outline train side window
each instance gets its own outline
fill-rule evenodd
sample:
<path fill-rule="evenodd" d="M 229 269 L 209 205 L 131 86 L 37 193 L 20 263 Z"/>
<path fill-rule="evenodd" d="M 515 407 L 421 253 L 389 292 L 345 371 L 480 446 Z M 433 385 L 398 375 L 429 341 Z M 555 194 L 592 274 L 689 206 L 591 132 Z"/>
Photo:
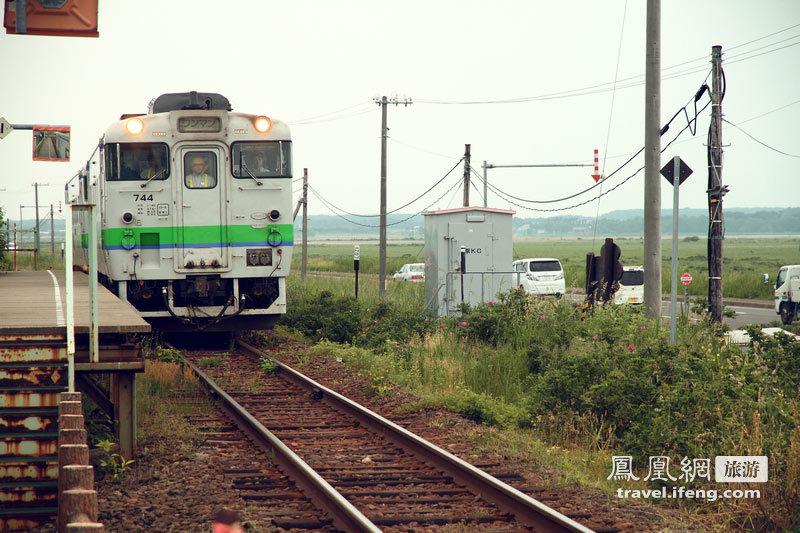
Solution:
<path fill-rule="evenodd" d="M 291 177 L 291 141 L 241 141 L 233 143 L 231 150 L 231 171 L 234 177 L 239 179 Z"/>
<path fill-rule="evenodd" d="M 184 180 L 186 187 L 193 189 L 210 189 L 216 187 L 217 182 L 216 171 L 217 167 L 216 154 L 210 151 L 194 151 L 188 152 L 184 155 Z"/>
<path fill-rule="evenodd" d="M 170 173 L 169 162 L 169 146 L 165 143 L 107 143 L 105 147 L 106 155 L 106 181 L 160 180 L 168 179 Z"/>

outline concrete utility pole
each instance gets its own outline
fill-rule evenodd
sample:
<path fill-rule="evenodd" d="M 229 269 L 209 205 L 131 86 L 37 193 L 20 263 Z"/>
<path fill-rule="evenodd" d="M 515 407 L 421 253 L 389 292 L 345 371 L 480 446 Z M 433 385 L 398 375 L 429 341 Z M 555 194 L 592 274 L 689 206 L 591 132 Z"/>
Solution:
<path fill-rule="evenodd" d="M 722 112 L 721 105 L 723 96 L 722 91 L 722 57 L 721 46 L 717 45 L 712 47 L 712 89 L 711 94 L 712 110 L 708 151 L 709 156 L 708 179 L 708 201 L 709 211 L 708 254 L 709 286 L 708 290 L 709 310 L 712 320 L 721 322 L 723 309 L 722 298 L 722 241 L 724 237 L 723 232 L 722 199 L 727 190 L 722 184 L 722 141 L 721 134 Z"/>
<path fill-rule="evenodd" d="M 463 207 L 469 207 L 469 197 L 470 175 L 470 154 L 471 144 L 465 144 L 464 166 L 463 181 Z"/>
<path fill-rule="evenodd" d="M 644 213 L 644 301 L 646 317 L 660 320 L 662 298 L 661 297 L 661 220 L 660 143 L 660 0 L 647 0 L 646 29 L 646 91 L 645 114 L 645 170 Z"/>
<path fill-rule="evenodd" d="M 409 99 L 399 101 L 395 96 L 391 100 L 384 96 L 380 98 L 375 98 L 375 103 L 381 106 L 382 115 L 381 138 L 381 166 L 380 189 L 379 254 L 379 297 L 383 297 L 385 292 L 386 272 L 386 235 L 387 163 L 387 156 L 386 143 L 388 135 L 387 118 L 387 105 L 390 104 L 407 106 L 413 102 Z"/>
<path fill-rule="evenodd" d="M 307 267 L 307 227 L 308 223 L 307 208 L 308 171 L 307 173 L 307 168 L 304 168 L 303 179 L 303 202 L 302 206 L 303 212 L 302 249 L 301 272 L 301 279 L 303 283 L 305 283 Z"/>

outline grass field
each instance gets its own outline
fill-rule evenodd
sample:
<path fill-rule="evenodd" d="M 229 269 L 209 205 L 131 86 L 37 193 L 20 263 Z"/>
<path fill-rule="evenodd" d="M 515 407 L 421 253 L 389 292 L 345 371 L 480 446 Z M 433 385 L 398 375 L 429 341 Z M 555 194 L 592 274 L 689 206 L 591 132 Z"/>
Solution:
<path fill-rule="evenodd" d="M 773 299 L 773 285 L 763 283 L 763 274 L 767 272 L 773 281 L 780 265 L 800 263 L 800 237 L 760 237 L 756 238 L 728 238 L 723 243 L 723 292 L 726 297 Z M 518 240 L 513 243 L 514 259 L 529 257 L 558 257 L 564 266 L 567 286 L 579 288 L 584 286 L 585 257 L 588 252 L 599 254 L 603 239 L 597 239 L 593 247 L 590 240 L 575 238 L 560 239 Z M 706 295 L 708 286 L 707 267 L 707 243 L 706 239 L 684 238 L 678 243 L 679 273 L 689 271 L 694 279 L 688 290 L 693 295 Z M 309 244 L 308 251 L 308 270 L 353 273 L 353 245 L 349 243 Z M 391 275 L 405 263 L 424 261 L 424 246 L 422 241 L 387 245 L 387 274 Z M 642 238 L 620 238 L 615 241 L 621 248 L 621 260 L 624 265 L 642 265 L 644 245 Z M 378 274 L 378 244 L 360 244 L 360 272 L 366 274 Z M 671 280 L 671 240 L 665 238 L 662 242 L 662 292 L 669 293 Z M 300 246 L 296 247 L 293 259 L 293 269 L 300 270 Z M 366 285 L 375 281 L 367 278 L 361 282 Z"/>
<path fill-rule="evenodd" d="M 773 285 L 763 283 L 763 274 L 768 273 L 772 282 L 780 266 L 800 263 L 800 237 L 758 237 L 754 238 L 727 238 L 723 246 L 723 292 L 726 297 L 773 299 Z M 567 287 L 580 288 L 584 286 L 585 258 L 588 252 L 599 254 L 603 239 L 598 238 L 593 244 L 589 239 L 565 238 L 561 239 L 529 239 L 513 241 L 513 260 L 528 257 L 556 257 L 563 263 Z M 706 254 L 708 241 L 691 237 L 680 240 L 678 249 L 679 273 L 689 271 L 694 277 L 688 293 L 697 296 L 706 296 L 708 284 Z M 323 244 L 310 244 L 308 248 L 308 270 L 315 271 L 353 273 L 353 243 L 331 242 Z M 389 277 L 404 264 L 424 261 L 424 245 L 421 241 L 400 243 L 392 243 L 387 246 L 387 273 Z M 621 260 L 624 265 L 643 265 L 643 238 L 620 238 L 615 241 L 621 247 Z M 360 244 L 360 273 L 376 275 L 379 269 L 378 259 L 379 249 L 377 244 Z M 665 238 L 662 242 L 662 292 L 669 293 L 671 280 L 671 240 Z M 53 256 L 44 252 L 39 257 L 39 269 L 64 268 L 59 252 Z M 33 269 L 32 253 L 18 253 L 18 268 L 24 270 Z M 301 265 L 301 249 L 298 243 L 294 251 L 292 269 L 298 273 Z M 377 289 L 375 278 L 365 275 L 360 281 L 361 290 L 370 290 L 371 283 Z M 7 254 L 0 268 L 13 269 L 13 256 Z"/>

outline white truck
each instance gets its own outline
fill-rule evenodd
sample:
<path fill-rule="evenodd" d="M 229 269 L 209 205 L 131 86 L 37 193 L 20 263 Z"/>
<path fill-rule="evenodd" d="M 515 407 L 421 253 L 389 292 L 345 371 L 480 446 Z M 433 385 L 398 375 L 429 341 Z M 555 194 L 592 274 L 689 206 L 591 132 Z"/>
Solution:
<path fill-rule="evenodd" d="M 798 315 L 798 310 L 800 310 L 800 265 L 789 265 L 780 267 L 775 284 L 775 311 L 779 314 L 784 325 L 789 325 Z"/>

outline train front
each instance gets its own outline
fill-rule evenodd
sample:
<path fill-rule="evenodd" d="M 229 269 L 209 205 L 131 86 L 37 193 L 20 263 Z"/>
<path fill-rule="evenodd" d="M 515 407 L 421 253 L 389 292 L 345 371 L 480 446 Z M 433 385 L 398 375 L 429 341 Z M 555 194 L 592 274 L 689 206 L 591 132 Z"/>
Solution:
<path fill-rule="evenodd" d="M 104 140 L 103 250 L 107 254 L 109 283 L 146 318 L 161 329 L 224 331 L 270 328 L 286 309 L 286 279 L 291 265 L 293 240 L 291 140 L 287 125 L 264 116 L 230 112 L 227 98 L 211 93 L 180 93 L 164 95 L 154 100 L 147 115 L 126 116 L 108 130 Z"/>

